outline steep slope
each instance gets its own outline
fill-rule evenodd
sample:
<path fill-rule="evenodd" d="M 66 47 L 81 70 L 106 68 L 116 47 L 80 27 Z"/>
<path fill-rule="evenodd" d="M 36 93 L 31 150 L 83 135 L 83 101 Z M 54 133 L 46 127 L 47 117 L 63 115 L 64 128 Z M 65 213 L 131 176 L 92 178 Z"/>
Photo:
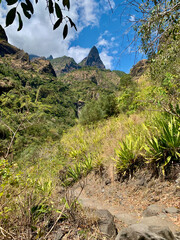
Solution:
<path fill-rule="evenodd" d="M 59 76 L 63 73 L 66 73 L 80 68 L 80 66 L 76 63 L 74 59 L 66 56 L 62 56 L 64 57 L 54 58 L 56 59 L 50 59 L 50 61 L 57 75 L 58 76 Z"/>
<path fill-rule="evenodd" d="M 6 34 L 4 30 L 0 24 L 0 56 L 2 56 L 2 57 L 6 54 L 14 54 L 19 51 L 19 49 L 12 45 L 8 43 L 8 39 Z"/>
<path fill-rule="evenodd" d="M 91 66 L 96 67 L 101 69 L 105 69 L 105 67 L 101 59 L 100 58 L 99 53 L 96 47 L 94 46 L 93 46 L 89 53 L 87 57 L 80 62 L 79 65 L 83 67 L 84 66 Z"/>
<path fill-rule="evenodd" d="M 96 68 L 89 67 L 88 69 L 87 67 L 65 74 L 66 75 L 60 77 L 60 80 L 69 86 L 74 93 L 76 93 L 77 100 L 81 100 L 85 101 L 86 100 L 88 101 L 93 98 L 98 98 L 101 93 L 107 93 L 105 94 L 116 92 L 118 88 L 119 82 L 120 84 L 120 78 L 116 73 L 109 70 L 102 70 L 95 67 Z"/>

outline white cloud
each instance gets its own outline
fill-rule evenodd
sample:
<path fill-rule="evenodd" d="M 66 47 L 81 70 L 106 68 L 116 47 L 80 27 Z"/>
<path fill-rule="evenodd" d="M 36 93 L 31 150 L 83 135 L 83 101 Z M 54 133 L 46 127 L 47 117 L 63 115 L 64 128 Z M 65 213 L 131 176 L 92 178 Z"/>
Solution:
<path fill-rule="evenodd" d="M 111 53 L 116 54 L 119 52 L 116 50 L 115 50 Z"/>
<path fill-rule="evenodd" d="M 110 11 L 108 0 L 102 0 L 98 1 L 94 0 L 81 0 L 71 1 L 71 6 L 70 10 L 67 14 L 76 24 L 78 31 L 76 32 L 74 28 L 69 28 L 69 32 L 67 38 L 64 40 L 62 39 L 63 25 L 59 28 L 53 31 L 53 26 L 51 22 L 55 22 L 53 15 L 51 21 L 46 7 L 46 1 L 44 0 L 37 3 L 39 4 L 34 4 L 35 12 L 31 19 L 29 20 L 23 16 L 23 21 L 24 25 L 22 30 L 19 32 L 17 32 L 18 24 L 17 18 L 12 25 L 5 29 L 10 43 L 27 52 L 41 56 L 46 56 L 53 55 L 54 58 L 66 55 L 74 58 L 77 63 L 78 63 L 89 54 L 90 48 L 83 48 L 79 46 L 71 46 L 72 41 L 76 39 L 81 31 L 88 26 L 98 26 L 101 15 L 102 14 Z M 108 55 L 111 47 L 112 49 L 112 41 L 114 45 L 114 39 L 109 31 L 105 30 L 102 35 L 98 38 L 97 47 L 100 47 L 100 56 L 106 67 L 111 69 L 113 57 Z M 0 6 L 0 23 L 4 28 L 5 24 L 5 17 L 8 10 L 13 7 L 11 6 L 7 8 L 9 9 L 2 8 L 3 3 Z M 113 0 L 111 0 L 111 5 L 114 9 L 115 4 Z M 108 39 L 111 37 L 111 40 Z"/>
<path fill-rule="evenodd" d="M 39 1 L 38 4 L 34 4 L 35 12 L 31 19 L 29 20 L 23 16 L 23 21 L 24 25 L 23 29 L 19 32 L 17 32 L 18 24 L 17 18 L 12 25 L 5 29 L 10 43 L 27 52 L 48 57 L 51 53 L 55 57 L 66 55 L 69 53 L 69 47 L 72 41 L 77 38 L 82 29 L 90 25 L 93 26 L 99 24 L 99 19 L 100 17 L 97 0 L 85 0 L 71 1 L 71 6 L 70 11 L 66 14 L 77 24 L 78 31 L 76 32 L 74 28 L 69 28 L 69 32 L 67 38 L 64 40 L 62 39 L 63 25 L 59 28 L 54 31 L 52 30 L 53 26 L 49 17 L 48 12 L 46 8 L 46 1 Z M 5 17 L 8 10 L 2 7 L 1 3 L 0 10 L 0 23 L 4 28 L 5 24 Z M 52 15 L 52 22 L 56 21 Z M 19 9 L 21 13 L 21 8 L 19 8 Z"/>
<path fill-rule="evenodd" d="M 108 46 L 109 45 L 108 41 L 102 38 L 99 38 L 99 40 L 96 46 L 98 47 L 103 46 Z"/>
<path fill-rule="evenodd" d="M 86 56 L 87 58 L 88 53 L 89 55 L 90 48 L 82 48 L 79 46 L 75 46 L 77 47 L 72 47 L 68 49 L 67 57 L 68 56 L 74 58 L 74 60 L 78 63 L 82 61 Z"/>
<path fill-rule="evenodd" d="M 108 53 L 105 49 L 100 53 L 100 57 L 104 64 L 106 68 L 107 69 L 111 69 L 112 67 L 112 65 L 113 57 L 108 55 Z"/>
<path fill-rule="evenodd" d="M 103 10 L 105 11 L 109 11 L 107 10 L 111 11 L 112 8 L 112 11 L 115 7 L 115 3 L 114 0 L 108 0 L 110 1 L 106 0 L 100 0 L 100 4 L 103 6 Z"/>
<path fill-rule="evenodd" d="M 135 15 L 131 15 L 129 19 L 130 22 L 135 22 L 136 18 L 135 20 Z"/>
<path fill-rule="evenodd" d="M 98 25 L 99 21 L 98 20 L 98 3 L 94 0 L 80 0 L 76 1 L 73 1 L 72 4 L 74 4 L 78 10 L 79 11 L 79 15 L 80 25 L 86 25 L 84 26 L 93 25 Z M 72 12 L 72 9 L 71 10 Z"/>

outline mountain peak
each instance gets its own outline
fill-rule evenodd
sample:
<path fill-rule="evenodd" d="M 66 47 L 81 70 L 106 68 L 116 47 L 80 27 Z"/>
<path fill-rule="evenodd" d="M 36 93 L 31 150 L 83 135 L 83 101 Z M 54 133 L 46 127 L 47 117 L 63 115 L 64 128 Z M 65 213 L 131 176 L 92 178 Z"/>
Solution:
<path fill-rule="evenodd" d="M 105 67 L 99 55 L 98 48 L 97 50 L 96 46 L 93 46 L 90 51 L 87 57 L 84 59 L 82 61 L 79 65 L 82 66 L 94 66 L 101 69 L 105 69 Z"/>

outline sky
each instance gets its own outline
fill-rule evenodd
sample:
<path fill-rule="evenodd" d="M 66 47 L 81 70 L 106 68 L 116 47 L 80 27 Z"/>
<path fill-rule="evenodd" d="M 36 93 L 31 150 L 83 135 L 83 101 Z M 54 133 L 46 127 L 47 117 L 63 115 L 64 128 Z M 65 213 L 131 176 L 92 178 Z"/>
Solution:
<path fill-rule="evenodd" d="M 132 7 L 125 7 L 126 0 L 82 0 L 70 1 L 71 4 L 70 11 L 63 10 L 63 13 L 71 17 L 77 28 L 76 32 L 74 28 L 69 28 L 68 35 L 64 41 L 62 35 L 63 29 L 63 24 L 57 29 L 53 31 L 53 23 L 55 20 L 52 16 L 50 17 L 46 8 L 46 1 L 40 0 L 37 5 L 31 0 L 34 5 L 34 14 L 30 20 L 24 17 L 23 18 L 23 29 L 18 32 L 18 19 L 16 18 L 13 24 L 5 29 L 9 43 L 10 43 L 30 54 L 47 57 L 51 55 L 55 58 L 60 57 L 65 55 L 73 58 L 78 63 L 86 57 L 93 46 L 96 46 L 99 51 L 101 59 L 107 69 L 116 70 L 120 70 L 128 73 L 134 64 L 146 57 L 138 49 L 139 42 L 134 42 L 131 46 L 130 44 L 134 36 L 134 33 L 131 27 L 136 17 L 136 13 Z M 9 7 L 2 1 L 0 8 L 0 24 L 5 28 L 5 17 L 7 13 L 13 6 Z M 19 6 L 19 11 L 21 14 L 21 10 Z"/>

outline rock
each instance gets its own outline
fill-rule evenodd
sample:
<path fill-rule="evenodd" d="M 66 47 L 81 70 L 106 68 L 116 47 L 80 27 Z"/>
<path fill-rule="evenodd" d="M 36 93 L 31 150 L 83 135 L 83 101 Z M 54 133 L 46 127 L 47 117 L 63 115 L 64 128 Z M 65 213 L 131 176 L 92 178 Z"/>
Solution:
<path fill-rule="evenodd" d="M 143 186 L 147 183 L 146 182 L 144 177 L 140 179 L 135 182 L 136 185 L 139 186 Z"/>
<path fill-rule="evenodd" d="M 107 185 L 111 184 L 111 179 L 108 179 L 105 181 L 105 185 Z"/>
<path fill-rule="evenodd" d="M 15 55 L 16 59 L 20 59 L 23 63 L 24 62 L 30 63 L 29 55 L 22 50 L 19 50 Z"/>
<path fill-rule="evenodd" d="M 61 229 L 59 229 L 56 234 L 54 238 L 52 239 L 55 240 L 61 240 L 63 238 L 64 234 Z"/>
<path fill-rule="evenodd" d="M 36 59 L 32 59 L 31 63 L 32 61 L 33 65 L 34 69 L 41 74 L 50 74 L 54 76 L 55 78 L 56 76 L 56 74 L 50 62 L 47 60 L 43 58 L 35 58 Z"/>
<path fill-rule="evenodd" d="M 146 210 L 144 210 L 143 215 L 143 217 L 157 216 L 158 214 L 162 213 L 165 207 L 160 205 L 155 204 L 151 204 L 153 205 L 148 206 Z"/>
<path fill-rule="evenodd" d="M 165 208 L 164 210 L 166 213 L 175 214 L 179 213 L 179 209 L 178 209 L 174 207 L 168 207 L 170 208 Z"/>
<path fill-rule="evenodd" d="M 0 56 L 4 57 L 6 54 L 15 54 L 18 50 L 19 52 L 19 49 L 5 41 L 0 41 Z"/>
<path fill-rule="evenodd" d="M 123 230 L 118 234 L 115 240 L 176 240 L 175 236 L 173 234 L 169 228 L 167 227 L 152 226 L 148 226 L 144 224 L 134 224 Z"/>
<path fill-rule="evenodd" d="M 105 69 L 105 67 L 101 59 L 100 58 L 99 53 L 96 47 L 94 46 L 93 46 L 89 53 L 87 57 L 81 61 L 82 62 L 78 64 L 82 67 L 85 66 L 93 66 L 101 69 Z"/>
<path fill-rule="evenodd" d="M 4 78 L 0 80 L 0 95 L 5 92 L 7 92 L 14 88 L 15 86 L 14 82 L 10 79 L 6 78 Z"/>
<path fill-rule="evenodd" d="M 96 215 L 98 219 L 98 223 L 99 229 L 102 233 L 108 235 L 110 237 L 116 236 L 117 232 L 116 227 L 114 223 L 114 218 L 112 214 L 107 210 L 106 210 L 100 209 L 102 210 L 96 210 L 95 215 Z"/>
<path fill-rule="evenodd" d="M 116 214 L 116 216 L 118 219 L 119 220 L 123 222 L 128 225 L 134 224 L 138 222 L 138 216 L 136 214 L 132 214 L 123 213 L 119 214 Z"/>
<path fill-rule="evenodd" d="M 145 59 L 144 59 L 140 61 L 135 65 L 133 67 L 130 71 L 130 75 L 133 77 L 141 76 L 147 68 L 148 65 L 147 64 L 148 61 Z"/>
<path fill-rule="evenodd" d="M 180 232 L 176 232 L 175 236 L 176 238 L 176 240 L 180 240 Z"/>
<path fill-rule="evenodd" d="M 155 233 L 160 236 L 164 238 L 165 239 L 170 240 L 172 240 L 170 239 L 175 240 L 175 237 L 172 232 L 168 227 L 152 226 L 150 226 L 149 229 L 151 231 L 154 233 Z"/>
<path fill-rule="evenodd" d="M 177 231 L 180 231 L 180 228 L 171 221 L 165 214 L 162 214 L 158 216 L 145 217 L 141 219 L 139 223 L 144 224 L 148 226 L 152 226 L 167 227 L 174 233 Z"/>

